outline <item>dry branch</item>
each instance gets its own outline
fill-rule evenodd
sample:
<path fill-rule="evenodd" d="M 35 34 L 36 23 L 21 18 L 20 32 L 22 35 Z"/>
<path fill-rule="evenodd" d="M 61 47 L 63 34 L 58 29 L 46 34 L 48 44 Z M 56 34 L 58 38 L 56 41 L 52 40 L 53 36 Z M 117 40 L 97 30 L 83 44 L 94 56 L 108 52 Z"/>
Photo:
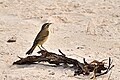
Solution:
<path fill-rule="evenodd" d="M 16 64 L 20 65 L 25 64 L 33 64 L 33 63 L 45 61 L 51 64 L 60 65 L 61 63 L 69 65 L 70 64 L 72 64 L 74 68 L 75 69 L 76 69 L 74 73 L 74 76 L 82 74 L 84 75 L 88 75 L 91 73 L 89 72 L 94 72 L 95 74 L 94 77 L 95 75 L 95 77 L 105 74 L 107 74 L 109 71 L 113 66 L 111 68 L 112 63 L 110 57 L 109 60 L 109 66 L 107 67 L 104 66 L 105 63 L 103 61 L 99 62 L 100 61 L 95 60 L 90 63 L 88 63 L 85 61 L 85 57 L 83 60 L 84 63 L 79 62 L 78 60 L 66 57 L 66 55 L 60 50 L 58 51 L 62 54 L 60 55 L 59 55 L 55 53 L 50 52 L 43 50 L 42 50 L 37 53 L 41 54 L 41 56 L 29 56 L 25 58 L 18 57 L 21 59 L 13 63 L 14 65 Z M 103 70 L 107 70 L 103 73 L 101 71 Z M 96 74 L 96 73 L 100 73 L 98 74 Z"/>

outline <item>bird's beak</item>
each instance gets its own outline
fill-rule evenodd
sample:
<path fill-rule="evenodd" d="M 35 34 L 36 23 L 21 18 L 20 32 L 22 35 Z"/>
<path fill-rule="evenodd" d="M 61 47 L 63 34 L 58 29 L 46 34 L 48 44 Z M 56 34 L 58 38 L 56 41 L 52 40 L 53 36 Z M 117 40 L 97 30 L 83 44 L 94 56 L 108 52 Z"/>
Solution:
<path fill-rule="evenodd" d="M 49 23 L 49 25 L 52 24 L 54 23 Z"/>

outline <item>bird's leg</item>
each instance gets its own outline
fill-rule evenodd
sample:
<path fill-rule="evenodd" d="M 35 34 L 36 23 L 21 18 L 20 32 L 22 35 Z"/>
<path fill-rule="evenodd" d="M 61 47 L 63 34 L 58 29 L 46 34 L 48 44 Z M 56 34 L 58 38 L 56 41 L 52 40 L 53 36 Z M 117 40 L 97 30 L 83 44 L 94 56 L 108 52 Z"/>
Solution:
<path fill-rule="evenodd" d="M 41 46 L 45 51 L 47 51 L 42 45 Z"/>
<path fill-rule="evenodd" d="M 42 50 L 39 45 L 38 46 L 41 52 L 41 50 Z"/>

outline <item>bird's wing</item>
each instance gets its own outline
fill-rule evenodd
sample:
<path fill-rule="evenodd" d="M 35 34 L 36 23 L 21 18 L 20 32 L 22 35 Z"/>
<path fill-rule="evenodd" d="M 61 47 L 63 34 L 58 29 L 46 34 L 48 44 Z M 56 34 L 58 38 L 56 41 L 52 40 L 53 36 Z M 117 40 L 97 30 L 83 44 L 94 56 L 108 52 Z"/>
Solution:
<path fill-rule="evenodd" d="M 38 33 L 38 34 L 35 39 L 34 42 L 34 43 L 38 43 L 39 41 L 43 41 L 45 38 L 46 37 L 49 35 L 49 31 L 45 31 L 47 32 L 42 32 Z"/>

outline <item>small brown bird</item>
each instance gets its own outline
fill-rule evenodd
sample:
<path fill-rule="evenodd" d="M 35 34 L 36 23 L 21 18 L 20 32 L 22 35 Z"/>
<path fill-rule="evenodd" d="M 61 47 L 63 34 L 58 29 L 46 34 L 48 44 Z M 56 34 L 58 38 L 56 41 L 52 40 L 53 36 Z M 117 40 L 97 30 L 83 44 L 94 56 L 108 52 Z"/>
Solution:
<path fill-rule="evenodd" d="M 44 49 L 46 50 L 42 45 L 43 45 L 43 44 L 47 39 L 49 34 L 49 30 L 48 30 L 50 24 L 52 24 L 52 23 L 45 23 L 45 24 L 43 24 L 42 28 L 41 28 L 41 31 L 37 35 L 33 43 L 32 47 L 30 49 L 26 54 L 30 55 L 29 54 L 32 54 L 33 51 L 33 52 L 37 45 L 40 48 L 40 50 L 43 50 L 40 47 L 41 46 Z M 41 45 L 39 46 L 39 45 Z"/>

